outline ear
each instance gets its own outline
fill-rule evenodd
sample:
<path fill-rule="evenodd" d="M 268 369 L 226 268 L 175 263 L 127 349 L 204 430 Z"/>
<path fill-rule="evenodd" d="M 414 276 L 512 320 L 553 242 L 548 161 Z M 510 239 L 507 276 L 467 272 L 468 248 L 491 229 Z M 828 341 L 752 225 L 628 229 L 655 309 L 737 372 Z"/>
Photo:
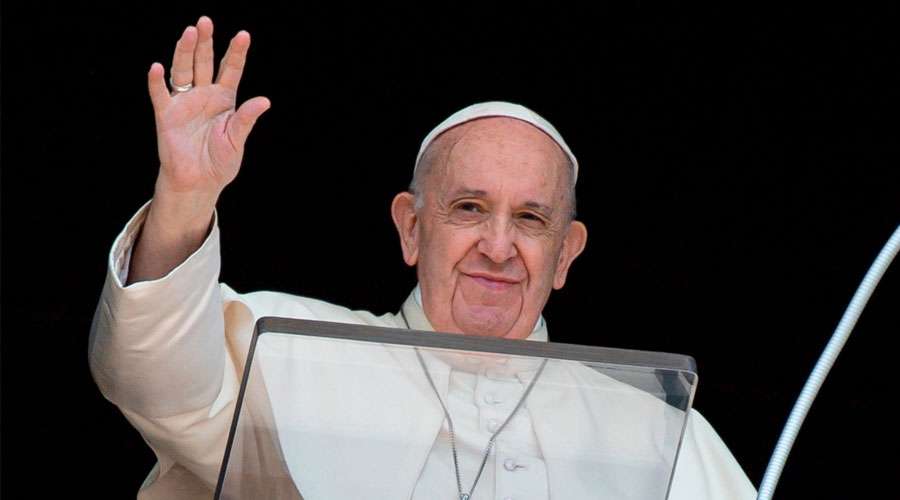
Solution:
<path fill-rule="evenodd" d="M 408 192 L 401 192 L 395 196 L 391 205 L 391 215 L 396 228 L 399 234 L 401 247 L 404 260 L 408 266 L 412 266 L 416 265 L 418 258 L 418 221 L 415 209 L 415 199 L 414 195 Z"/>
<path fill-rule="evenodd" d="M 587 239 L 587 230 L 585 225 L 578 221 L 573 221 L 569 225 L 560 253 L 553 284 L 553 289 L 559 289 L 563 287 L 566 281 L 567 274 L 570 266 L 577 256 L 581 254 L 585 247 Z"/>

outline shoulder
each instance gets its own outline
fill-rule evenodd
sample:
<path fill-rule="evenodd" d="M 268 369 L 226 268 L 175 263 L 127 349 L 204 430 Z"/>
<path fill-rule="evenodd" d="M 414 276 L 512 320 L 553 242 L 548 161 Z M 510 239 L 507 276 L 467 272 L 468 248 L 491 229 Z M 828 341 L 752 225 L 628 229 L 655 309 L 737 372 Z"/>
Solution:
<path fill-rule="evenodd" d="M 266 316 L 273 316 L 290 318 L 315 320 L 389 327 L 399 327 L 400 325 L 394 314 L 389 313 L 377 315 L 365 310 L 355 310 L 319 299 L 273 291 L 258 291 L 249 293 L 239 294 L 223 283 L 221 289 L 226 302 L 240 302 L 248 308 L 255 319 Z"/>
<path fill-rule="evenodd" d="M 750 500 L 756 498 L 756 490 L 744 471 L 719 435 L 699 411 L 692 409 L 689 416 L 675 471 L 670 498 L 674 500 L 687 500 L 728 498 Z"/>

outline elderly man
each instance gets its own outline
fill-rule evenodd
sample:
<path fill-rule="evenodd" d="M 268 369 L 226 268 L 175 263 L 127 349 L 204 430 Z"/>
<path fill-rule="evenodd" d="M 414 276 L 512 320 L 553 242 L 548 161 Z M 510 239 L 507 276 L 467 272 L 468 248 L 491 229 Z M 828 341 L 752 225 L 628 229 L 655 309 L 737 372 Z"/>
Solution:
<path fill-rule="evenodd" d="M 159 461 L 138 493 L 141 498 L 196 498 L 211 494 L 222 458 L 247 346 L 256 317 L 272 315 L 516 339 L 547 340 L 547 327 L 540 314 L 552 289 L 562 288 L 571 264 L 585 247 L 586 227 L 573 219 L 578 163 L 558 132 L 545 120 L 523 107 L 506 103 L 484 103 L 461 110 L 436 128 L 422 144 L 410 191 L 397 194 L 390 208 L 406 263 L 416 267 L 419 283 L 398 314 L 376 316 L 311 299 L 270 292 L 239 294 L 219 282 L 219 236 L 214 211 L 219 194 L 237 175 L 246 139 L 258 117 L 271 106 L 267 98 L 254 97 L 235 109 L 236 93 L 251 38 L 241 31 L 231 41 L 215 80 L 213 76 L 212 21 L 204 17 L 186 29 L 177 43 L 169 80 L 173 90 L 167 89 L 162 65 L 151 65 L 147 81 L 156 119 L 160 166 L 153 199 L 137 213 L 113 245 L 107 278 L 95 319 L 90 348 L 91 371 L 105 396 L 116 404 L 151 446 Z M 684 499 L 754 498 L 754 489 L 717 435 L 697 412 L 691 413 L 669 498 Z M 447 443 L 435 442 L 414 485 L 405 486 L 405 498 L 433 499 L 452 476 Z M 484 478 L 474 498 L 492 498 L 503 493 Z M 543 476 L 544 497 L 556 495 Z M 452 488 L 441 497 L 454 498 L 459 493 Z M 459 461 L 478 460 L 463 453 Z M 464 477 L 467 484 L 480 477 Z"/>

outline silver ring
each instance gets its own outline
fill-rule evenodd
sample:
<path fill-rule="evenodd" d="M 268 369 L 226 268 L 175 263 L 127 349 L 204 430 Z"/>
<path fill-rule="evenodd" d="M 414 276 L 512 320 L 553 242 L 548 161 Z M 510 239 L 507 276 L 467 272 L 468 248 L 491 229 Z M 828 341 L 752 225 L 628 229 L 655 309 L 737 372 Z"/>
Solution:
<path fill-rule="evenodd" d="M 170 85 L 172 88 L 173 92 L 177 93 L 181 93 L 186 92 L 192 89 L 194 84 L 188 83 L 184 85 L 178 85 L 173 82 L 171 74 L 169 80 Z"/>

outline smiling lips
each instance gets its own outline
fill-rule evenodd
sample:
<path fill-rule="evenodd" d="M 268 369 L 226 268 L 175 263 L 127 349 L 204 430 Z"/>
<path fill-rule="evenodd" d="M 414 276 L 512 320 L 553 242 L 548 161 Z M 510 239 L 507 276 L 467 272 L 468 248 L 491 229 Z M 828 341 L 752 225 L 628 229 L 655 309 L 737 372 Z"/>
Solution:
<path fill-rule="evenodd" d="M 497 276 L 484 273 L 475 273 L 471 274 L 463 273 L 469 278 L 480 285 L 489 290 L 499 292 L 506 291 L 518 284 L 520 280 L 502 276 Z"/>

